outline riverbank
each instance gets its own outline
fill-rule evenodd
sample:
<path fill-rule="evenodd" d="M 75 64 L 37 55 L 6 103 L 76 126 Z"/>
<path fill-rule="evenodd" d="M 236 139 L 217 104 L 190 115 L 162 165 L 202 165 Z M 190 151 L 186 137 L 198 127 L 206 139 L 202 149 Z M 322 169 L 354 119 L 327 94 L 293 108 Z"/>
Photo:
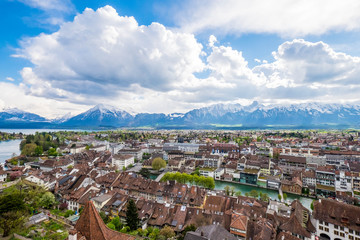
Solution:
<path fill-rule="evenodd" d="M 216 180 L 215 183 L 215 190 L 224 190 L 225 186 L 235 187 L 235 192 L 240 191 L 242 196 L 246 194 L 244 193 L 248 193 L 252 190 L 255 190 L 259 192 L 266 193 L 271 198 L 269 199 L 280 201 L 278 197 L 279 191 L 267 188 L 262 186 L 245 184 L 241 183 L 224 181 Z M 289 193 L 287 193 L 287 201 L 293 202 L 291 201 L 298 199 L 304 206 L 305 207 L 310 210 L 310 206 L 312 202 L 314 199 L 305 196 L 301 196 Z"/>

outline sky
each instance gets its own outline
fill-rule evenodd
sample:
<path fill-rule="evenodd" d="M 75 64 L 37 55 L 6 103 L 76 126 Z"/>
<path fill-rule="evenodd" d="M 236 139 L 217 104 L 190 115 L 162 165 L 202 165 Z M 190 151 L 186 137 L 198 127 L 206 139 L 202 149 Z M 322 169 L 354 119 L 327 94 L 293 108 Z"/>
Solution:
<path fill-rule="evenodd" d="M 0 109 L 17 108 L 51 118 L 55 118 L 70 113 L 75 115 L 101 103 L 111 105 L 132 113 L 141 112 L 161 112 L 166 113 L 181 112 L 218 103 L 239 103 L 247 105 L 256 100 L 265 104 L 316 102 L 335 103 L 360 103 L 360 0 L 223 0 L 184 0 L 180 1 L 146 0 L 2 0 L 0 4 Z"/>

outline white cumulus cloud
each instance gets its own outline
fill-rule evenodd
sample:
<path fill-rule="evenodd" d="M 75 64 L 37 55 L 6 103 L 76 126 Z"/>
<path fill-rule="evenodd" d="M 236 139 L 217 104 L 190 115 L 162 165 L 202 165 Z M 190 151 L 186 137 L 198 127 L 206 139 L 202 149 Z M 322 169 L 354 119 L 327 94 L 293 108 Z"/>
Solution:
<path fill-rule="evenodd" d="M 211 0 L 187 0 L 181 6 L 180 10 L 174 14 L 176 23 L 183 29 L 190 32 L 200 32 L 208 30 L 215 30 L 219 33 L 229 34 L 256 33 L 274 33 L 283 36 L 297 37 L 311 34 L 318 35 L 331 31 L 351 31 L 360 29 L 360 2 L 356 0 L 345 0 L 341 1 L 335 0 L 301 0 L 297 1 L 287 0 L 227 0 L 223 1 Z"/>

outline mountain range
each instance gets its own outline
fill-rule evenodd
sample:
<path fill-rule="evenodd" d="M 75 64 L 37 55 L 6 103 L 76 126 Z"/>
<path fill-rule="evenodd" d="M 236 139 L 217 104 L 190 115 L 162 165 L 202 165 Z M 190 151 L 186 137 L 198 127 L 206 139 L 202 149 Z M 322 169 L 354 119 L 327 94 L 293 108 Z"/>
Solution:
<path fill-rule="evenodd" d="M 352 127 L 357 129 L 360 125 L 360 105 L 352 104 L 335 104 L 311 103 L 280 105 L 263 105 L 255 101 L 251 104 L 246 106 L 239 104 L 217 104 L 189 111 L 185 113 L 174 113 L 170 114 L 156 113 L 145 113 L 131 114 L 115 107 L 102 104 L 97 105 L 87 111 L 75 116 L 72 116 L 68 114 L 61 118 L 55 119 L 47 119 L 38 115 L 17 109 L 7 109 L 0 112 L 0 128 L 78 128 L 87 129 L 110 128 L 143 128 L 166 129 L 240 129 L 263 128 L 347 128 Z"/>

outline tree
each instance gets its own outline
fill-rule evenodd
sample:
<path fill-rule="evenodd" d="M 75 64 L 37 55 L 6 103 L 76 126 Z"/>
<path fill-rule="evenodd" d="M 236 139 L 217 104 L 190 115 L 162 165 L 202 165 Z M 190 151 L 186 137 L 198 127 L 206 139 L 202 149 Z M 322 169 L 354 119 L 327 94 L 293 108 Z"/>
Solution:
<path fill-rule="evenodd" d="M 43 151 L 43 150 L 42 146 L 37 146 L 34 151 L 35 156 L 39 156 L 42 155 Z"/>
<path fill-rule="evenodd" d="M 51 156 L 58 156 L 58 154 L 55 148 L 50 148 L 48 151 L 48 155 Z"/>
<path fill-rule="evenodd" d="M 282 198 L 281 194 L 278 194 L 278 198 L 280 202 L 282 199 Z"/>
<path fill-rule="evenodd" d="M 164 168 L 166 167 L 166 163 L 165 160 L 161 159 L 163 158 L 158 157 L 158 158 L 153 159 L 152 164 L 152 168 L 155 170 L 161 170 L 159 169 Z"/>
<path fill-rule="evenodd" d="M 36 151 L 37 145 L 34 143 L 27 143 L 23 148 L 21 154 L 24 155 L 29 156 L 33 156 L 35 153 L 35 149 Z"/>
<path fill-rule="evenodd" d="M 229 187 L 228 185 L 224 187 L 225 193 L 227 195 L 231 194 L 230 193 L 230 185 Z"/>
<path fill-rule="evenodd" d="M 0 228 L 3 229 L 3 237 L 9 236 L 11 232 L 17 228 L 20 228 L 24 223 L 26 216 L 26 212 L 24 211 L 7 211 L 9 212 L 1 213 L 0 216 Z"/>
<path fill-rule="evenodd" d="M 55 197 L 51 192 L 47 192 L 43 194 L 40 200 L 41 206 L 43 206 L 45 208 L 49 208 L 55 204 Z"/>
<path fill-rule="evenodd" d="M 314 209 L 314 201 L 315 201 L 314 199 L 311 203 L 310 207 L 313 212 Z"/>
<path fill-rule="evenodd" d="M 196 226 L 193 224 L 186 226 L 179 237 L 178 240 L 184 240 L 185 237 L 187 232 L 191 231 L 195 231 L 196 230 Z"/>
<path fill-rule="evenodd" d="M 265 201 L 263 202 L 268 202 L 269 201 L 269 197 L 267 193 L 264 193 L 260 192 L 259 196 L 260 194 L 260 200 Z"/>
<path fill-rule="evenodd" d="M 141 171 L 140 169 L 139 174 L 146 178 L 150 178 L 150 171 L 146 168 L 141 168 Z"/>
<path fill-rule="evenodd" d="M 258 198 L 259 195 L 258 192 L 254 189 L 250 191 L 249 196 L 254 198 Z"/>
<path fill-rule="evenodd" d="M 234 196 L 235 191 L 235 187 L 233 186 L 230 187 L 230 192 L 231 196 Z"/>
<path fill-rule="evenodd" d="M 139 217 L 138 216 L 137 208 L 135 204 L 134 200 L 130 199 L 127 205 L 126 216 L 126 221 L 127 225 L 131 230 L 135 230 L 138 228 L 140 221 Z"/>
<path fill-rule="evenodd" d="M 238 191 L 234 194 L 237 196 L 241 196 L 242 192 L 241 194 L 241 191 Z"/>
<path fill-rule="evenodd" d="M 288 200 L 287 199 L 287 195 L 288 194 L 284 193 L 283 194 L 284 201 Z"/>
<path fill-rule="evenodd" d="M 165 237 L 166 239 L 171 238 L 175 236 L 175 232 L 174 231 L 171 227 L 167 226 L 165 226 L 165 227 L 161 229 L 159 234 Z"/>

